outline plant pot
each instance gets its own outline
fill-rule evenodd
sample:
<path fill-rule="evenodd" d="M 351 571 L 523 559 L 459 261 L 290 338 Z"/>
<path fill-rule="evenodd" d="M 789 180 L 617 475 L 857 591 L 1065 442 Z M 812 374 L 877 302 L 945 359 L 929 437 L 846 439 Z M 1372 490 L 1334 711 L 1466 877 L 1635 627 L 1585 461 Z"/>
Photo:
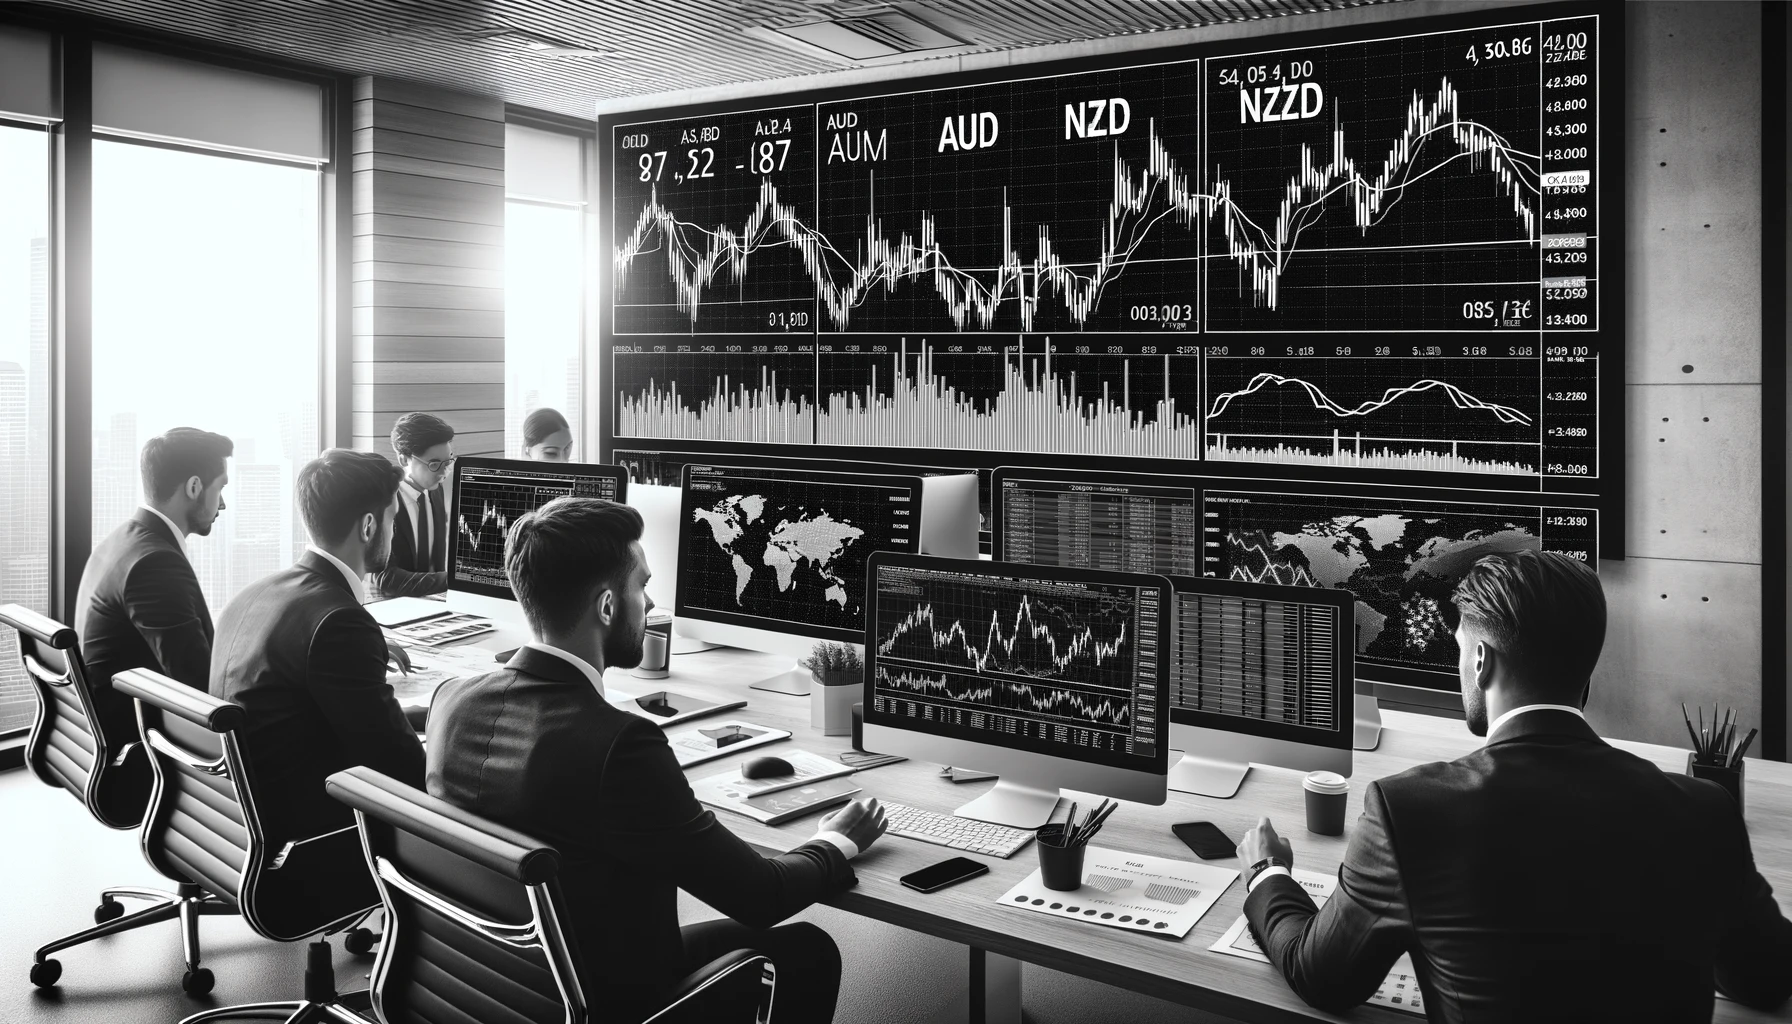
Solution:
<path fill-rule="evenodd" d="M 845 672 L 812 670 L 813 685 L 811 689 L 811 725 L 825 735 L 834 736 L 850 735 L 852 723 L 851 707 L 863 697 L 863 670 Z"/>

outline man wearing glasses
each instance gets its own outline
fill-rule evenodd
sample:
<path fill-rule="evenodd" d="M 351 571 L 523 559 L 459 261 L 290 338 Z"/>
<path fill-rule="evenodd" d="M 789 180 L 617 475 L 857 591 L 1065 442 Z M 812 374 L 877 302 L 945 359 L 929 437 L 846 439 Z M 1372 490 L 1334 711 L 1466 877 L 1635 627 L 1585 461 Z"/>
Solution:
<path fill-rule="evenodd" d="M 403 471 L 390 557 L 386 570 L 368 575 L 374 600 L 405 596 L 423 596 L 445 592 L 447 585 L 448 526 L 443 481 L 450 472 L 456 456 L 453 448 L 454 428 L 440 418 L 426 413 L 410 413 L 398 418 L 391 431 L 391 444 Z"/>

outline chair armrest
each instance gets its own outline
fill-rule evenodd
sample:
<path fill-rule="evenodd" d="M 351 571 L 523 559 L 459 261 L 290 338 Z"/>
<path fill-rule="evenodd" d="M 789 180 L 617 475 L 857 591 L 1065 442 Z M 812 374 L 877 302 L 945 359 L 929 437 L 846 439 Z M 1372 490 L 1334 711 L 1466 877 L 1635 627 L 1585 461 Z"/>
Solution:
<path fill-rule="evenodd" d="M 289 869 L 301 874 L 311 871 L 316 864 L 336 864 L 350 858 L 365 863 L 365 856 L 358 830 L 354 825 L 332 832 L 286 843 L 274 856 L 268 866 L 269 871 Z"/>
<path fill-rule="evenodd" d="M 749 949 L 739 949 L 717 958 L 686 977 L 673 991 L 666 1006 L 642 1024 L 668 1024 L 690 1022 L 752 1021 L 757 1018 L 757 1010 L 768 1001 L 763 969 L 770 961 L 763 953 Z"/>
<path fill-rule="evenodd" d="M 132 669 L 113 676 L 112 683 L 113 691 L 140 701 L 165 713 L 173 714 L 215 733 L 225 733 L 242 727 L 247 714 L 240 705 L 214 697 L 205 692 L 148 669 Z"/>
<path fill-rule="evenodd" d="M 19 604 L 0 604 L 0 622 L 33 638 L 38 642 L 54 649 L 63 650 L 74 649 L 79 641 L 74 630 L 44 615 L 35 612 Z"/>
<path fill-rule="evenodd" d="M 523 834 L 488 821 L 361 765 L 331 775 L 324 781 L 327 794 L 373 820 L 407 832 L 523 885 L 544 884 L 558 875 L 559 852 Z"/>

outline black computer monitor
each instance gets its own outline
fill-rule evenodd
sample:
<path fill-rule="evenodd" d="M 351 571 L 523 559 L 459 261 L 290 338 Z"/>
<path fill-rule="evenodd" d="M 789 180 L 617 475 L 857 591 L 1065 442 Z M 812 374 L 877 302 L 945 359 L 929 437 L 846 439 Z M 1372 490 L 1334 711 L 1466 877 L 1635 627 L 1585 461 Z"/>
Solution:
<path fill-rule="evenodd" d="M 1063 787 L 1156 804 L 1164 803 L 1168 745 L 1164 698 L 1169 680 L 1171 585 L 1163 576 L 882 553 L 872 555 L 867 583 L 865 741 L 868 749 L 996 772 L 1000 783 L 956 814 L 1028 829 L 1045 823 Z"/>
<path fill-rule="evenodd" d="M 1243 582 L 1203 577 L 1172 576 L 1174 592 L 1172 669 L 1166 703 L 1172 725 L 1170 746 L 1184 755 L 1170 770 L 1169 788 L 1225 798 L 1234 794 L 1252 762 L 1305 771 L 1328 770 L 1348 777 L 1352 770 L 1354 665 L 1353 646 L 1354 602 L 1350 594 L 1337 590 Z"/>
<path fill-rule="evenodd" d="M 1003 467 L 996 470 L 992 479 L 993 509 L 992 557 L 999 560 L 1115 571 L 1151 572 L 1167 575 L 1199 575 L 1201 571 L 1199 491 L 1188 478 L 1161 477 Z"/>
<path fill-rule="evenodd" d="M 448 570 L 449 590 L 514 601 L 504 567 L 504 544 L 511 523 L 556 497 L 571 495 L 626 501 L 627 477 L 621 466 L 549 462 L 481 457 L 467 457 L 456 460 L 451 493 L 455 506 Z"/>
<path fill-rule="evenodd" d="M 874 551 L 915 552 L 921 550 L 924 485 L 923 477 L 713 464 L 685 465 L 680 503 L 676 601 L 679 633 L 694 639 L 799 657 L 806 656 L 817 639 L 856 643 L 864 636 L 865 560 Z M 967 544 L 974 545 L 974 498 L 963 518 Z M 974 493 L 974 480 L 964 490 Z"/>
<path fill-rule="evenodd" d="M 1003 467 L 993 481 L 994 558 L 1009 560 L 1136 569 L 1237 581 L 1341 590 L 1355 597 L 1352 641 L 1358 701 L 1358 749 L 1373 749 L 1377 732 L 1374 701 L 1461 712 L 1454 639 L 1444 625 L 1443 606 L 1466 570 L 1483 555 L 1527 549 L 1553 550 L 1597 564 L 1599 512 L 1570 495 L 1509 496 L 1492 500 L 1483 492 L 1442 488 L 1301 482 Z"/>

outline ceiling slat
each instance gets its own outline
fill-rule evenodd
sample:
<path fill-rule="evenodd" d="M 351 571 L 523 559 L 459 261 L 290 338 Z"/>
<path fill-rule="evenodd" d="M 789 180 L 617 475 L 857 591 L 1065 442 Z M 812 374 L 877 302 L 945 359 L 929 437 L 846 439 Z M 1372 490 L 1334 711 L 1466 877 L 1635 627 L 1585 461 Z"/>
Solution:
<path fill-rule="evenodd" d="M 477 5 L 439 0 L 360 0 L 348 5 L 305 0 L 47 0 L 45 5 L 81 11 L 105 18 L 323 66 L 350 74 L 414 81 L 587 119 L 601 100 L 761 81 L 838 70 L 840 65 L 743 34 L 746 27 L 785 25 L 851 13 L 862 0 L 815 4 L 801 0 L 490 0 Z M 1001 50 L 1344 8 L 1391 0 L 1210 0 L 1144 3 L 1127 0 L 912 0 L 903 9 L 938 13 L 967 28 L 977 50 Z M 529 54 L 516 39 L 469 37 L 509 28 L 572 44 L 621 53 L 621 57 L 549 58 Z M 374 98 L 403 102 L 403 86 Z M 473 115 L 476 104 L 447 115 Z M 928 72 L 927 61 L 917 61 L 916 74 Z"/>

